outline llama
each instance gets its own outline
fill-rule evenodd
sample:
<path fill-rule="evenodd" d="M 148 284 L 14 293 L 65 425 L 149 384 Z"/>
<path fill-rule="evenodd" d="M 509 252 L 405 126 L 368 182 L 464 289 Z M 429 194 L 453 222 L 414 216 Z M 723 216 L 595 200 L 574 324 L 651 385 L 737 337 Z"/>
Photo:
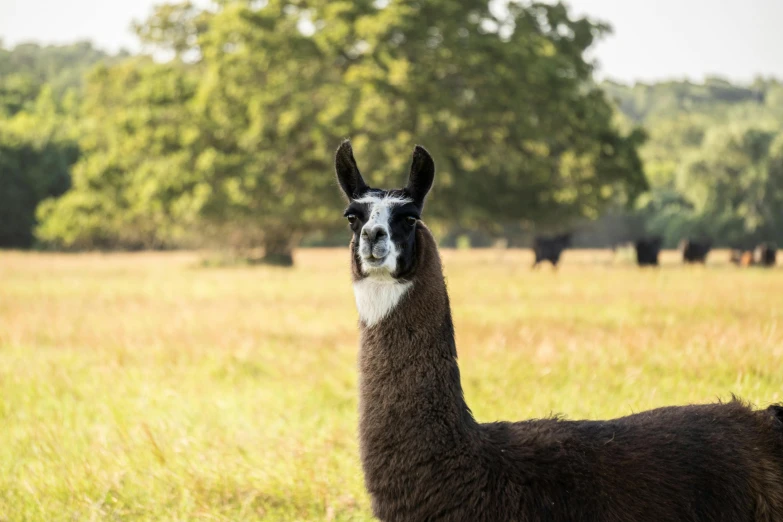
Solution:
<path fill-rule="evenodd" d="M 551 263 L 554 269 L 556 269 L 563 251 L 571 245 L 572 233 L 565 233 L 553 237 L 543 236 L 536 236 L 534 239 L 533 248 L 535 259 L 532 268 L 537 268 L 538 264 L 548 260 Z"/>
<path fill-rule="evenodd" d="M 479 424 L 463 398 L 449 299 L 436 242 L 421 218 L 426 196 L 434 182 L 435 164 L 424 148 L 416 146 L 406 187 L 385 191 L 367 186 L 358 168 L 348 140 L 338 148 L 335 162 L 338 182 L 349 202 L 344 214 L 354 235 L 350 243 L 352 280 L 359 317 L 359 433 L 361 462 L 374 513 L 381 521 L 523 522 L 528 521 L 623 521 L 783 521 L 783 405 L 757 411 L 737 400 L 726 403 L 661 408 L 607 421 L 567 421 L 559 418 Z"/>

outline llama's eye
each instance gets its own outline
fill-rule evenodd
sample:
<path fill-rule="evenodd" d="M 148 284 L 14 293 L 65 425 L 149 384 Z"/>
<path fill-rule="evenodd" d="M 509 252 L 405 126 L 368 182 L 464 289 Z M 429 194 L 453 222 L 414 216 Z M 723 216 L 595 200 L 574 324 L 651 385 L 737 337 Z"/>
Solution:
<path fill-rule="evenodd" d="M 348 214 L 346 217 L 349 223 L 352 225 L 356 222 L 357 216 L 354 214 Z"/>
<path fill-rule="evenodd" d="M 407 224 L 411 226 L 415 225 L 418 220 L 416 217 L 412 216 L 407 216 L 406 219 Z"/>

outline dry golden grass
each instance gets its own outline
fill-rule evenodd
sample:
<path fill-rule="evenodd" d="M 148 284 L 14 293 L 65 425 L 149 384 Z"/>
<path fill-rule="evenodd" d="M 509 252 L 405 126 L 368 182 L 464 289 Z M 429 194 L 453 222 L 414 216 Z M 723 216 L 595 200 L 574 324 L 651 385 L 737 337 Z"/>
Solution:
<path fill-rule="evenodd" d="M 0 252 L 0 521 L 106 520 L 371 520 L 363 487 L 356 446 L 356 316 L 349 281 L 346 249 L 299 251 L 296 268 L 198 268 L 197 254 L 103 254 L 61 255 Z M 720 262 L 728 253 L 713 252 L 711 266 L 685 268 L 670 251 L 661 270 L 644 270 L 613 262 L 609 251 L 567 252 L 561 271 L 529 271 L 530 253 L 517 251 L 443 252 L 455 316 L 460 363 L 468 402 L 479 420 L 520 419 L 560 412 L 571 418 L 606 418 L 666 404 L 711 401 L 735 393 L 760 405 L 782 400 L 783 385 L 783 270 L 740 270 Z"/>

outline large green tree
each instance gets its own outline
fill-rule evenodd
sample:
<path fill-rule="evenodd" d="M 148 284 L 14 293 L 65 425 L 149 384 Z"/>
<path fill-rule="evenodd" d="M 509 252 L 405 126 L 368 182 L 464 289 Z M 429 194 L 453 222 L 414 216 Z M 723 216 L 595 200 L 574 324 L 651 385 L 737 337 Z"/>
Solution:
<path fill-rule="evenodd" d="M 434 1 L 429 2 L 312 0 L 220 1 L 214 10 L 201 11 L 188 2 L 161 6 L 136 30 L 146 45 L 170 52 L 174 59 L 164 64 L 134 62 L 104 69 L 93 75 L 84 109 L 84 158 L 75 169 L 73 191 L 42 209 L 41 237 L 73 244 L 137 243 L 143 246 L 178 240 L 190 230 L 236 247 L 263 245 L 267 258 L 290 263 L 291 250 L 303 234 L 335 226 L 339 201 L 331 174 L 334 145 L 351 136 L 372 184 L 399 186 L 414 142 L 429 147 L 438 161 L 439 174 L 430 214 L 437 221 L 496 230 L 508 223 L 554 224 L 596 215 L 609 204 L 630 200 L 646 185 L 636 150 L 644 136 L 639 130 L 623 134 L 613 125 L 613 112 L 602 91 L 592 84 L 592 67 L 583 54 L 606 28 L 587 19 L 571 17 L 564 5 Z"/>
<path fill-rule="evenodd" d="M 196 162 L 208 166 L 208 174 L 204 180 L 210 187 L 209 196 L 201 210 L 204 229 L 230 240 L 234 246 L 264 245 L 265 260 L 285 264 L 292 263 L 291 251 L 303 234 L 328 224 L 339 201 L 331 173 L 332 150 L 349 128 L 346 121 L 350 110 L 351 89 L 341 86 L 340 49 L 304 32 L 301 25 L 307 16 L 292 3 L 271 0 L 259 9 L 240 3 L 230 3 L 209 18 L 207 30 L 197 38 L 201 79 L 193 110 L 197 118 L 202 146 Z M 333 21 L 350 28 L 350 22 L 335 17 Z"/>
<path fill-rule="evenodd" d="M 563 4 L 500 4 L 474 0 L 463 2 L 394 2 L 359 17 L 355 36 L 346 43 L 345 54 L 350 64 L 345 81 L 360 94 L 353 111 L 353 132 L 359 153 L 375 166 L 377 182 L 393 185 L 404 168 L 411 141 L 417 140 L 430 148 L 438 161 L 439 174 L 430 209 L 436 217 L 470 227 L 495 228 L 507 223 L 562 224 L 581 217 L 596 217 L 609 203 L 632 198 L 647 186 L 636 150 L 644 136 L 639 130 L 623 136 L 613 125 L 613 112 L 602 91 L 591 85 L 592 65 L 585 60 L 584 53 L 607 28 L 584 18 L 572 18 Z"/>

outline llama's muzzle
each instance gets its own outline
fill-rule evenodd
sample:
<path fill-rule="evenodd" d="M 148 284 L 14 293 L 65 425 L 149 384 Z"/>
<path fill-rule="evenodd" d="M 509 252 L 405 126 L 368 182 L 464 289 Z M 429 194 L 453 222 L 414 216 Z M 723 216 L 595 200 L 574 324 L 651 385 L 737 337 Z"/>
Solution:
<path fill-rule="evenodd" d="M 382 264 L 384 260 L 391 250 L 390 239 L 386 227 L 379 225 L 368 225 L 362 229 L 359 252 L 363 259 L 371 264 Z"/>

